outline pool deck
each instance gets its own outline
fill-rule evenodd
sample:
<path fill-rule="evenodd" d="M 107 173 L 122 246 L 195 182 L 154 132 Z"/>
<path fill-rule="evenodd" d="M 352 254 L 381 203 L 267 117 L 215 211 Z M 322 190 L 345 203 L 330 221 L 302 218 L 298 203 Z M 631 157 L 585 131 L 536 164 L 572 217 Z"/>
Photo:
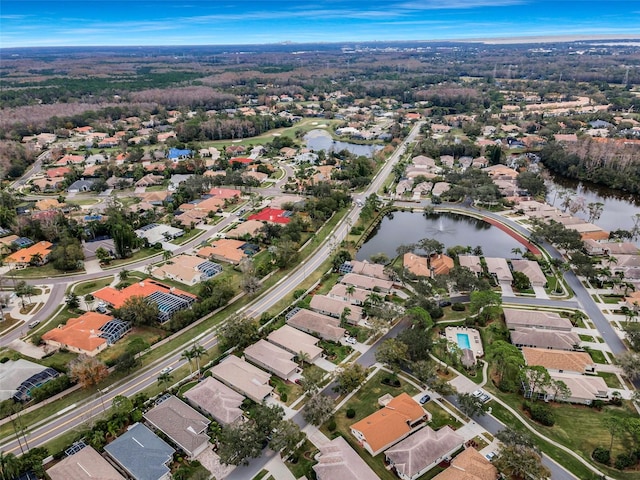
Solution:
<path fill-rule="evenodd" d="M 470 345 L 473 353 L 476 359 L 484 356 L 484 352 L 480 335 L 477 329 L 464 327 L 445 327 L 445 335 L 448 341 L 458 344 L 457 334 L 464 334 L 468 335 Z"/>

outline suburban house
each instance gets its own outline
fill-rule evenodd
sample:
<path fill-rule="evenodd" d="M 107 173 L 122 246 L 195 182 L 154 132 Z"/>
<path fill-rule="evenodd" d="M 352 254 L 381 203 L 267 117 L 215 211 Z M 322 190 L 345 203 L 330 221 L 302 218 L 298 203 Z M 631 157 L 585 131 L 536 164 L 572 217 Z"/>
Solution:
<path fill-rule="evenodd" d="M 135 187 L 141 188 L 140 187 L 144 188 L 152 186 L 159 185 L 164 181 L 164 176 L 160 175 L 151 174 L 147 174 L 135 182 Z"/>
<path fill-rule="evenodd" d="M 287 314 L 287 324 L 297 329 L 310 334 L 314 334 L 325 340 L 337 342 L 343 337 L 346 330 L 339 326 L 340 322 L 338 319 L 317 313 L 310 310 L 296 308 Z"/>
<path fill-rule="evenodd" d="M 577 352 L 523 347 L 522 351 L 525 361 L 528 366 L 541 366 L 550 371 L 561 372 L 573 372 L 578 374 L 591 373 L 595 373 L 596 366 L 589 354 L 585 352 Z"/>
<path fill-rule="evenodd" d="M 301 354 L 306 354 L 305 362 L 312 363 L 322 357 L 323 349 L 317 346 L 319 340 L 315 337 L 290 326 L 285 324 L 280 328 L 272 332 L 267 336 L 267 340 L 271 343 L 297 356 Z"/>
<path fill-rule="evenodd" d="M 473 272 L 476 276 L 480 276 L 483 274 L 483 270 L 481 262 L 479 256 L 469 255 L 459 255 L 458 258 L 459 264 L 460 266 L 468 269 Z"/>
<path fill-rule="evenodd" d="M 212 416 L 214 420 L 222 425 L 227 425 L 236 421 L 242 417 L 243 413 L 242 409 L 240 408 L 245 397 L 214 378 L 212 377 L 207 377 L 192 388 L 185 392 L 184 396 L 191 404 Z"/>
<path fill-rule="evenodd" d="M 247 220 L 254 220 L 271 223 L 284 224 L 288 224 L 291 220 L 292 212 L 285 210 L 271 208 L 267 207 L 258 213 L 249 216 Z"/>
<path fill-rule="evenodd" d="M 220 239 L 215 241 L 209 246 L 203 247 L 196 252 L 196 255 L 203 258 L 209 258 L 234 264 L 238 264 L 241 260 L 247 256 L 247 251 L 245 250 L 246 242 L 240 240 L 226 239 Z"/>
<path fill-rule="evenodd" d="M 355 325 L 364 318 L 364 313 L 361 307 L 353 305 L 350 303 L 324 295 L 313 295 L 310 302 L 310 307 L 313 311 L 340 319 L 347 308 L 348 313 L 346 316 L 347 323 Z"/>
<path fill-rule="evenodd" d="M 175 239 L 185 234 L 184 230 L 164 224 L 158 224 L 152 223 L 134 231 L 139 238 L 145 238 L 152 245 L 159 242 L 166 242 Z"/>
<path fill-rule="evenodd" d="M 249 237 L 254 237 L 259 234 L 260 230 L 265 226 L 262 222 L 255 220 L 248 220 L 248 221 L 237 224 L 230 230 L 225 233 L 226 237 L 231 238 L 239 239 Z"/>
<path fill-rule="evenodd" d="M 316 474 L 317 480 L 376 480 L 379 478 L 376 474 L 347 442 L 343 437 L 339 436 L 324 445 L 319 447 L 320 452 L 316 456 L 317 463 L 312 467 Z"/>
<path fill-rule="evenodd" d="M 17 402 L 29 401 L 31 397 L 31 390 L 44 384 L 50 380 L 59 376 L 59 372 L 54 369 L 23 359 L 9 360 L 0 364 L 0 402 L 12 398 Z"/>
<path fill-rule="evenodd" d="M 509 330 L 514 330 L 522 328 L 528 328 L 545 329 L 569 332 L 572 330 L 573 326 L 570 320 L 561 316 L 555 312 L 551 312 L 532 310 L 521 310 L 508 308 L 504 308 L 503 311 L 505 318 L 506 325 Z"/>
<path fill-rule="evenodd" d="M 576 333 L 570 332 L 558 331 L 546 329 L 528 328 L 518 328 L 510 331 L 511 343 L 519 348 L 528 347 L 562 350 L 574 350 L 580 345 L 580 338 Z"/>
<path fill-rule="evenodd" d="M 427 426 L 419 430 L 389 449 L 385 451 L 385 458 L 398 477 L 404 480 L 415 480 L 446 458 L 452 455 L 463 446 L 464 438 L 447 425 L 436 431 Z"/>
<path fill-rule="evenodd" d="M 187 159 L 192 155 L 192 151 L 188 149 L 184 149 L 170 148 L 167 157 L 170 160 L 174 162 Z"/>
<path fill-rule="evenodd" d="M 445 275 L 449 273 L 454 266 L 454 260 L 450 257 L 446 255 L 442 254 L 435 254 L 430 256 L 429 260 L 430 266 L 431 276 Z"/>
<path fill-rule="evenodd" d="M 67 189 L 68 193 L 75 193 L 86 192 L 90 191 L 92 186 L 95 182 L 95 180 L 88 180 L 83 179 L 73 182 Z"/>
<path fill-rule="evenodd" d="M 367 417 L 351 425 L 350 430 L 359 442 L 361 446 L 374 456 L 407 437 L 414 431 L 424 425 L 423 421 L 428 418 L 428 413 L 411 397 L 405 392 L 387 402 L 383 407 Z"/>
<path fill-rule="evenodd" d="M 115 308 L 119 308 L 123 306 L 126 300 L 135 296 L 141 296 L 146 298 L 152 302 L 157 304 L 159 309 L 159 315 L 158 319 L 161 324 L 168 321 L 174 313 L 180 310 L 188 308 L 196 301 L 197 297 L 189 293 L 163 284 L 152 280 L 147 280 L 135 283 L 121 290 L 118 290 L 110 286 L 102 288 L 93 294 L 95 298 L 102 301 Z"/>
<path fill-rule="evenodd" d="M 270 375 L 262 370 L 233 355 L 231 355 L 211 369 L 212 375 L 221 382 L 236 391 L 258 403 L 260 403 L 271 394 L 273 387 L 269 386 Z"/>
<path fill-rule="evenodd" d="M 160 279 L 168 279 L 177 281 L 186 285 L 194 285 L 198 283 L 209 279 L 222 272 L 223 268 L 218 264 L 212 262 L 195 256 L 183 254 L 173 258 L 168 262 L 152 271 L 152 275 Z"/>
<path fill-rule="evenodd" d="M 416 255 L 413 253 L 409 252 L 404 254 L 403 259 L 403 266 L 407 271 L 416 276 L 421 277 L 431 277 L 431 271 L 428 264 L 428 259 L 422 256 Z"/>
<path fill-rule="evenodd" d="M 64 458 L 46 471 L 48 477 L 52 480 L 113 480 L 125 480 L 125 477 L 120 474 L 106 459 L 90 446 L 86 446 L 77 452 Z"/>
<path fill-rule="evenodd" d="M 229 200 L 234 199 L 238 199 L 242 194 L 241 190 L 226 188 L 214 187 L 207 193 L 216 198 L 223 199 L 223 200 L 227 199 Z"/>
<path fill-rule="evenodd" d="M 42 340 L 47 344 L 59 348 L 64 348 L 76 353 L 94 356 L 116 342 L 132 329 L 130 323 L 97 312 L 89 311 L 79 317 L 69 319 L 65 324 L 51 330 L 42 335 Z"/>
<path fill-rule="evenodd" d="M 11 268 L 19 269 L 28 267 L 33 260 L 36 265 L 43 265 L 47 263 L 52 250 L 53 244 L 47 241 L 41 241 L 26 248 L 17 251 L 9 255 L 4 259 L 4 263 Z"/>
<path fill-rule="evenodd" d="M 327 295 L 332 298 L 335 298 L 354 305 L 363 305 L 367 300 L 369 296 L 372 292 L 363 289 L 352 287 L 340 283 L 336 283 L 332 288 Z"/>
<path fill-rule="evenodd" d="M 244 349 L 244 355 L 245 359 L 254 364 L 272 373 L 286 381 L 291 380 L 296 373 L 299 373 L 298 365 L 292 360 L 296 355 L 265 340 L 262 339 Z"/>
<path fill-rule="evenodd" d="M 568 398 L 556 398 L 556 392 L 550 387 L 542 387 L 541 391 L 536 392 L 537 397 L 546 401 L 562 401 L 579 404 L 590 405 L 596 400 L 608 400 L 608 393 L 609 389 L 603 378 L 595 375 L 578 375 L 571 373 L 548 372 L 553 381 L 563 381 L 570 391 Z M 531 398 L 532 394 L 529 386 L 527 382 L 523 382 L 524 394 L 525 398 Z"/>
<path fill-rule="evenodd" d="M 172 395 L 162 401 L 153 408 L 144 414 L 145 420 L 155 428 L 163 433 L 192 460 L 209 447 L 209 438 L 206 432 L 210 421 L 191 407 L 176 397 Z"/>
<path fill-rule="evenodd" d="M 510 283 L 514 280 L 507 262 L 504 258 L 486 257 L 485 256 L 485 260 L 488 272 L 495 278 L 497 282 L 501 283 L 503 282 Z"/>
<path fill-rule="evenodd" d="M 385 280 L 353 273 L 348 273 L 343 276 L 340 281 L 342 284 L 349 285 L 367 290 L 373 290 L 385 293 L 389 293 L 393 286 L 393 282 L 389 280 Z"/>
<path fill-rule="evenodd" d="M 527 276 L 530 281 L 532 286 L 545 286 L 547 282 L 546 277 L 539 265 L 538 262 L 529 260 L 521 259 L 523 260 L 510 260 L 514 271 L 520 272 Z"/>
<path fill-rule="evenodd" d="M 433 478 L 433 480 L 498 480 L 498 469 L 485 457 L 474 448 L 467 448 L 454 458 L 451 462 L 449 467 Z"/>
<path fill-rule="evenodd" d="M 128 429 L 128 431 L 104 447 L 105 451 L 133 480 L 168 480 L 170 476 L 170 470 L 169 466 L 172 461 L 175 450 L 143 424 L 137 423 Z"/>
<path fill-rule="evenodd" d="M 352 273 L 377 278 L 383 280 L 389 280 L 389 275 L 384 271 L 385 269 L 384 265 L 372 263 L 365 261 L 352 260 L 344 263 L 339 267 L 339 273 L 343 274 Z"/>

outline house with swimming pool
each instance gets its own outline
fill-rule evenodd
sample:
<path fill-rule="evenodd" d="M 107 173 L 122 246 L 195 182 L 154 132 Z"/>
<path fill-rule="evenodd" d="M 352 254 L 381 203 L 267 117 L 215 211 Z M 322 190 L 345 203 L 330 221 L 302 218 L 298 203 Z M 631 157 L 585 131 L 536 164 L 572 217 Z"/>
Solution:
<path fill-rule="evenodd" d="M 464 366 L 468 368 L 474 366 L 478 358 L 481 358 L 484 354 L 481 338 L 478 330 L 461 326 L 459 327 L 445 327 L 445 335 L 446 339 L 459 347 L 462 353 L 462 357 L 461 360 Z"/>

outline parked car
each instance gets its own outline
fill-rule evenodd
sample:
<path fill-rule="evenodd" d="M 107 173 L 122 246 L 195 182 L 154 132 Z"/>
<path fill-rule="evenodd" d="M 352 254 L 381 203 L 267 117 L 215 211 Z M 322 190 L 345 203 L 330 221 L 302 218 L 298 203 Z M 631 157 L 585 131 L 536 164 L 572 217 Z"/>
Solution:
<path fill-rule="evenodd" d="M 477 390 L 470 394 L 474 397 L 478 398 L 483 394 L 482 390 Z"/>
<path fill-rule="evenodd" d="M 356 338 L 352 337 L 347 337 L 345 340 L 345 342 L 352 345 L 356 345 L 357 343 L 357 342 Z"/>
<path fill-rule="evenodd" d="M 438 305 L 441 307 L 447 307 L 452 305 L 452 303 L 450 301 L 446 300 L 442 300 L 438 302 Z"/>
<path fill-rule="evenodd" d="M 426 394 L 422 396 L 419 401 L 421 403 L 419 404 L 424 404 L 430 401 L 431 399 L 430 395 L 428 394 Z"/>
<path fill-rule="evenodd" d="M 107 312 L 106 308 L 103 306 L 98 306 L 96 309 L 97 312 L 102 314 L 106 314 Z"/>
<path fill-rule="evenodd" d="M 491 461 L 497 456 L 496 452 L 489 452 L 489 453 L 485 455 L 488 460 Z"/>
<path fill-rule="evenodd" d="M 488 394 L 484 393 L 479 397 L 479 400 L 483 403 L 484 403 L 488 402 L 491 398 Z"/>

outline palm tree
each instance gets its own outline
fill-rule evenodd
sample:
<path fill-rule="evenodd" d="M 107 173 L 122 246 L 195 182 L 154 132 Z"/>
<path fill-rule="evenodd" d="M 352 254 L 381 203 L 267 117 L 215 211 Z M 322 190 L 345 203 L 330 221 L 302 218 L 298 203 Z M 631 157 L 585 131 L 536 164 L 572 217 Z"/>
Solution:
<path fill-rule="evenodd" d="M 297 355 L 298 362 L 299 362 L 301 367 L 306 363 L 310 363 L 310 357 L 308 353 L 303 351 L 299 351 Z"/>
<path fill-rule="evenodd" d="M 42 254 L 40 253 L 36 253 L 32 255 L 29 263 L 33 266 L 38 266 L 42 264 L 43 260 Z"/>
<path fill-rule="evenodd" d="M 168 261 L 172 256 L 173 255 L 171 251 L 167 250 L 163 250 L 163 259 L 164 261 Z"/>
<path fill-rule="evenodd" d="M 173 380 L 173 376 L 168 372 L 163 372 L 165 373 L 160 373 L 160 374 L 157 378 L 158 384 L 161 386 L 165 385 L 163 384 L 168 384 Z"/>
<path fill-rule="evenodd" d="M 192 347 L 191 352 L 192 358 L 195 358 L 198 372 L 198 376 L 200 376 L 200 358 L 205 355 L 207 354 L 207 352 L 205 348 L 198 344 L 196 344 Z"/>
<path fill-rule="evenodd" d="M 0 452 L 0 473 L 2 480 L 11 480 L 20 473 L 20 463 L 18 458 L 14 454 L 10 453 Z"/>
<path fill-rule="evenodd" d="M 119 280 L 121 281 L 125 281 L 129 276 L 129 271 L 125 269 L 122 269 L 119 273 Z"/>
<path fill-rule="evenodd" d="M 355 286 L 353 285 L 347 285 L 345 290 L 349 299 L 351 299 L 351 297 L 355 292 Z"/>
<path fill-rule="evenodd" d="M 194 358 L 192 354 L 192 350 L 187 349 L 182 352 L 182 353 L 180 358 L 183 359 L 187 360 L 189 365 L 190 371 L 190 375 L 193 373 L 192 368 L 192 364 L 191 360 Z"/>
<path fill-rule="evenodd" d="M 344 328 L 347 325 L 349 317 L 351 314 L 351 310 L 349 307 L 345 307 L 342 312 L 340 316 L 340 326 Z"/>
<path fill-rule="evenodd" d="M 523 252 L 521 251 L 523 250 L 518 247 L 516 247 L 511 249 L 511 253 L 515 255 L 521 256 Z"/>

